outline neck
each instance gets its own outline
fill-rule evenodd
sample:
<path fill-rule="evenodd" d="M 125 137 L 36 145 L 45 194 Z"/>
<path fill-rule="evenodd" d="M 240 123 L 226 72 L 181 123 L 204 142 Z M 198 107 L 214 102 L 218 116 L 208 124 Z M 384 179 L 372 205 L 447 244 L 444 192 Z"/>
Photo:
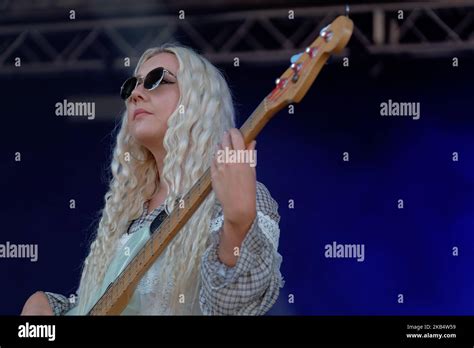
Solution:
<path fill-rule="evenodd" d="M 152 199 L 156 199 L 161 197 L 165 197 L 167 196 L 168 188 L 166 184 L 160 179 L 162 176 L 164 164 L 164 159 L 166 155 L 166 154 L 165 150 L 161 147 L 160 148 L 154 149 L 150 149 L 155 160 L 157 169 L 157 188 L 154 193 Z"/>

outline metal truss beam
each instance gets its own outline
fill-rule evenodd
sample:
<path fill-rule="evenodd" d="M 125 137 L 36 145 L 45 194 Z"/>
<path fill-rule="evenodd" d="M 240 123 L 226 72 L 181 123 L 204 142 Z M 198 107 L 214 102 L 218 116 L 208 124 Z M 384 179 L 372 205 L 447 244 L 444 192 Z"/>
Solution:
<path fill-rule="evenodd" d="M 10 74 L 19 71 L 14 65 L 16 56 L 21 58 L 21 73 L 57 73 L 69 71 L 124 69 L 124 58 L 130 58 L 132 65 L 146 48 L 170 41 L 177 41 L 191 46 L 215 63 L 232 63 L 235 56 L 245 62 L 286 62 L 292 54 L 302 51 L 314 40 L 319 31 L 337 16 L 345 13 L 345 6 L 298 7 L 292 8 L 288 4 L 287 8 L 228 12 L 203 15 L 185 15 L 185 19 L 178 19 L 178 13 L 171 15 L 128 16 L 124 18 L 109 18 L 42 21 L 28 24 L 8 23 L 0 24 L 0 74 Z M 474 53 L 474 0 L 448 1 L 351 5 L 350 16 L 355 22 L 354 34 L 348 47 L 342 54 L 390 55 L 407 54 L 436 57 L 463 52 Z M 11 7 L 24 1 L 13 2 L 6 0 L 0 2 L 0 14 L 19 13 Z M 294 19 L 289 19 L 289 10 L 294 10 Z M 399 11 L 403 11 L 403 19 L 398 19 Z M 151 9 L 151 1 L 143 1 Z M 81 1 L 71 1 L 79 6 Z M 160 11 L 155 6 L 155 13 Z"/>

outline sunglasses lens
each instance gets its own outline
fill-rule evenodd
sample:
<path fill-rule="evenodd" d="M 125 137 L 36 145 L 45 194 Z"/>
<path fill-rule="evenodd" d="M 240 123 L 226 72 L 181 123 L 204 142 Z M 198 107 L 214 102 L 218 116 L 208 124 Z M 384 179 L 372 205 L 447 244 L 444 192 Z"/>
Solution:
<path fill-rule="evenodd" d="M 163 78 L 164 70 L 161 66 L 149 72 L 146 77 L 144 81 L 144 86 L 147 90 L 151 90 L 157 87 Z"/>
<path fill-rule="evenodd" d="M 131 94 L 136 85 L 137 80 L 135 77 L 131 77 L 125 81 L 121 88 L 120 95 L 123 100 L 126 100 Z"/>

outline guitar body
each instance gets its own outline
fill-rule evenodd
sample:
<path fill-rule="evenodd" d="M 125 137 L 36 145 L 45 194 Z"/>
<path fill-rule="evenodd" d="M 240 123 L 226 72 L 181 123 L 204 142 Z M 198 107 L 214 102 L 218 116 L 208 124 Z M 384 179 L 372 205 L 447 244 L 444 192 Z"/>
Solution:
<path fill-rule="evenodd" d="M 100 288 L 90 299 L 89 303 L 86 306 L 88 312 L 92 307 L 107 290 L 110 286 L 124 270 L 130 262 L 142 248 L 149 239 L 150 237 L 150 226 L 145 226 L 132 234 L 130 236 L 126 243 L 117 251 L 107 270 Z M 140 303 L 138 295 L 135 291 L 127 306 L 121 314 L 124 315 L 131 315 L 138 314 Z M 77 315 L 77 306 L 64 314 L 66 315 Z"/>

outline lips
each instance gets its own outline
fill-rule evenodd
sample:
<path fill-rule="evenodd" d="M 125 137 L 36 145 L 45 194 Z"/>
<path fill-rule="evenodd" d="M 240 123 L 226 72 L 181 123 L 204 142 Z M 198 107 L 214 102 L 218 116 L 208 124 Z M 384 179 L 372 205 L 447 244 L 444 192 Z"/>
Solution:
<path fill-rule="evenodd" d="M 151 114 L 151 113 L 144 109 L 140 108 L 139 108 L 135 110 L 133 115 L 133 119 L 135 119 L 137 116 L 142 115 Z"/>

